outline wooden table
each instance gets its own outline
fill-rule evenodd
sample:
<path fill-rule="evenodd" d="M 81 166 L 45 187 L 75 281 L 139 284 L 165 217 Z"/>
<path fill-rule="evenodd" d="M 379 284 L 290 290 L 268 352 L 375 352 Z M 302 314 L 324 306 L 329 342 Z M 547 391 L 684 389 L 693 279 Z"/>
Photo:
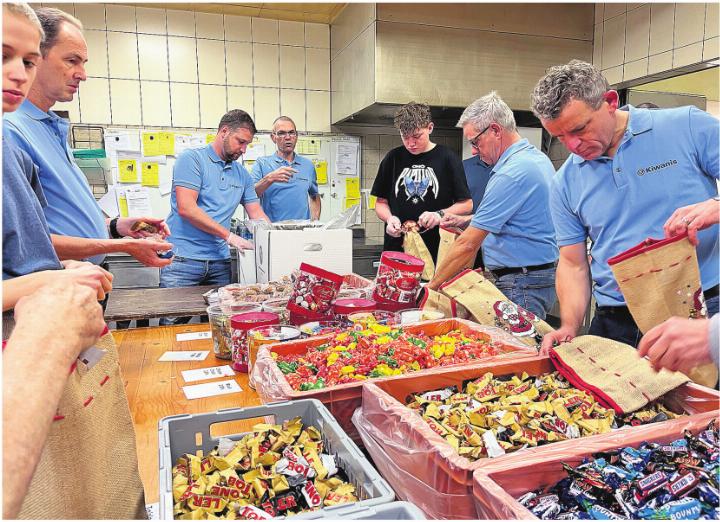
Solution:
<path fill-rule="evenodd" d="M 105 321 L 121 321 L 168 317 L 177 317 L 199 315 L 204 315 L 208 306 L 203 299 L 203 294 L 218 286 L 195 286 L 191 287 L 134 289 L 127 289 L 113 290 L 109 295 L 105 313 Z"/>
<path fill-rule="evenodd" d="M 169 415 L 213 412 L 225 408 L 252 406 L 261 404 L 258 394 L 249 388 L 247 374 L 236 374 L 235 379 L 244 392 L 202 399 L 187 400 L 182 390 L 184 383 L 180 372 L 184 370 L 215 366 L 230 363 L 213 357 L 211 339 L 177 342 L 175 334 L 187 332 L 208 331 L 210 326 L 206 324 L 133 329 L 113 331 L 118 348 L 122 372 L 136 434 L 140 474 L 145 488 L 146 500 L 149 504 L 159 500 L 158 479 L 158 420 Z M 181 362 L 158 362 L 159 357 L 166 351 L 192 350 L 210 350 L 210 355 L 203 361 Z M 249 420 L 223 425 L 221 430 L 213 430 L 213 435 L 247 432 L 258 420 Z"/>

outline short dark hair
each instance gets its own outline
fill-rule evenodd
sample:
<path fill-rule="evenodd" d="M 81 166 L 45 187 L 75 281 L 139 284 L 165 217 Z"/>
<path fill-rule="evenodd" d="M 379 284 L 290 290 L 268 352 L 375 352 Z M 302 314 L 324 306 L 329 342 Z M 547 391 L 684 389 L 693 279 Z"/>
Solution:
<path fill-rule="evenodd" d="M 47 52 L 57 43 L 57 38 L 63 23 L 68 23 L 76 27 L 82 31 L 83 29 L 82 23 L 75 17 L 61 10 L 47 7 L 41 7 L 34 10 L 41 24 L 44 34 L 44 38 L 41 43 L 40 47 L 41 53 L 43 57 L 47 56 Z"/>
<path fill-rule="evenodd" d="M 659 109 L 660 107 L 656 104 L 652 102 L 644 102 L 637 105 L 636 108 L 655 109 Z"/>
<path fill-rule="evenodd" d="M 244 128 L 249 130 L 254 134 L 258 132 L 251 116 L 246 111 L 239 109 L 235 109 L 227 112 L 221 119 L 218 128 L 218 132 L 224 127 L 228 127 L 231 132 L 233 132 L 240 128 Z"/>
<path fill-rule="evenodd" d="M 429 105 L 412 101 L 399 108 L 395 114 L 394 119 L 394 126 L 400 131 L 401 135 L 406 136 L 411 134 L 417 130 L 427 127 L 432 123 L 431 111 Z"/>

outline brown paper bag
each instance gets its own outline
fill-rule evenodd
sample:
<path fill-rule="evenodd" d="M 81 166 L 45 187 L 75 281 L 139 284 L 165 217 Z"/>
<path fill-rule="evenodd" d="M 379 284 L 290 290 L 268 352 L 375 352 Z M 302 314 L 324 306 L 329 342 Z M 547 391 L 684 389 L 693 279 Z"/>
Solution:
<path fill-rule="evenodd" d="M 545 321 L 511 301 L 488 280 L 476 271 L 467 269 L 453 279 L 441 286 L 440 291 L 461 305 L 471 313 L 474 320 L 481 324 L 499 327 L 507 331 L 524 343 L 530 346 L 539 347 L 544 335 L 553 330 Z"/>
<path fill-rule="evenodd" d="M 431 280 L 435 273 L 435 266 L 432 257 L 419 232 L 411 230 L 406 232 L 403 239 L 403 248 L 405 253 L 421 259 L 425 263 L 421 278 L 428 281 Z"/>
<path fill-rule="evenodd" d="M 426 288 L 424 290 L 425 294 L 422 300 L 419 304 L 419 309 L 431 311 L 437 311 L 443 313 L 446 318 L 454 317 L 451 299 L 442 293 Z"/>
<path fill-rule="evenodd" d="M 550 350 L 550 356 L 556 368 L 576 387 L 592 393 L 600 402 L 613 409 L 619 414 L 634 412 L 688 381 L 687 377 L 679 372 L 672 372 L 664 369 L 659 372 L 655 372 L 648 360 L 640 357 L 636 349 L 626 344 L 600 337 L 587 335 L 578 337 Z"/>
<path fill-rule="evenodd" d="M 80 362 L 70 374 L 44 449 L 20 513 L 19 519 L 147 519 L 143 488 L 138 469 L 135 434 L 119 365 L 117 349 L 112 334 L 107 332 L 95 346 L 106 351 L 104 357 L 89 370 Z"/>
<path fill-rule="evenodd" d="M 437 265 L 439 267 L 451 249 L 453 244 L 462 232 L 462 229 L 440 227 L 439 230 L 440 240 L 437 258 Z M 463 269 L 472 267 L 474 263 L 474 258 L 461 268 Z"/>
<path fill-rule="evenodd" d="M 644 333 L 673 316 L 688 318 L 699 318 L 707 315 L 700 279 L 700 274 L 695 247 L 691 244 L 686 235 L 662 240 L 648 239 L 638 245 L 608 260 L 610 267 L 624 297 L 629 310 L 640 330 Z M 693 369 L 689 375 L 697 384 L 713 387 L 718 379 L 717 368 L 713 363 Z"/>

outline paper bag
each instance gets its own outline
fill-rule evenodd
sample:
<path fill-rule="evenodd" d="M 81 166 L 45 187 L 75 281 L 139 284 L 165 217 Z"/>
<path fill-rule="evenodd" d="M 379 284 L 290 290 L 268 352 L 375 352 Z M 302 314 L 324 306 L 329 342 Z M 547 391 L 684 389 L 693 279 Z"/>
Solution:
<path fill-rule="evenodd" d="M 440 227 L 439 232 L 440 240 L 437 257 L 437 265 L 439 267 L 451 249 L 453 244 L 462 233 L 462 230 L 457 228 L 450 228 Z M 475 258 L 473 257 L 465 266 L 461 267 L 463 269 L 468 268 L 472 268 Z"/>
<path fill-rule="evenodd" d="M 403 240 L 403 249 L 406 254 L 419 258 L 425 263 L 421 278 L 428 281 L 431 280 L 435 273 L 435 264 L 430 253 L 419 232 L 412 230 L 405 232 Z"/>
<path fill-rule="evenodd" d="M 458 276 L 441 286 L 440 291 L 461 305 L 471 313 L 474 320 L 481 324 L 495 326 L 507 331 L 524 343 L 530 346 L 539 347 L 545 334 L 553 330 L 545 321 L 511 301 L 488 280 L 475 270 L 468 270 L 461 272 Z"/>
<path fill-rule="evenodd" d="M 119 365 L 117 349 L 112 334 L 108 332 L 94 346 L 107 351 L 102 359 L 90 369 L 78 362 L 72 369 L 41 457 L 19 515 L 23 519 L 147 519 L 143 486 L 139 476 L 135 434 Z"/>
<path fill-rule="evenodd" d="M 691 244 L 686 235 L 661 240 L 648 239 L 624 252 L 609 259 L 608 263 L 624 297 L 629 310 L 640 330 L 644 333 L 673 316 L 688 318 L 701 318 L 707 315 L 700 278 L 700 274 L 695 247 Z M 713 363 L 692 369 L 689 376 L 699 384 L 712 387 L 716 384 L 718 376 L 717 369 Z"/>

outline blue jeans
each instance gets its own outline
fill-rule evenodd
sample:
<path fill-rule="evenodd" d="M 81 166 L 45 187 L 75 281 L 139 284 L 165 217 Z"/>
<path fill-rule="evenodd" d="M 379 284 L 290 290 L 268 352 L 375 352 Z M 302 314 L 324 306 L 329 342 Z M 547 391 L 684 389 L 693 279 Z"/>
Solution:
<path fill-rule="evenodd" d="M 170 288 L 207 285 L 216 285 L 223 286 L 231 283 L 231 259 L 207 261 L 197 260 L 175 256 L 171 264 L 161 269 L 160 276 L 160 288 Z M 190 317 L 180 317 L 176 318 L 160 318 L 160 325 L 185 324 L 189 322 Z"/>
<path fill-rule="evenodd" d="M 603 337 L 637 347 L 643 334 L 637 326 L 627 307 L 622 306 L 620 307 L 597 307 L 588 334 Z M 706 305 L 709 318 L 718 313 L 720 302 L 720 298 L 717 296 L 706 300 Z"/>
<path fill-rule="evenodd" d="M 495 285 L 509 300 L 533 313 L 539 318 L 544 320 L 554 305 L 557 298 L 555 288 L 555 267 L 526 273 L 507 274 L 495 280 Z"/>

